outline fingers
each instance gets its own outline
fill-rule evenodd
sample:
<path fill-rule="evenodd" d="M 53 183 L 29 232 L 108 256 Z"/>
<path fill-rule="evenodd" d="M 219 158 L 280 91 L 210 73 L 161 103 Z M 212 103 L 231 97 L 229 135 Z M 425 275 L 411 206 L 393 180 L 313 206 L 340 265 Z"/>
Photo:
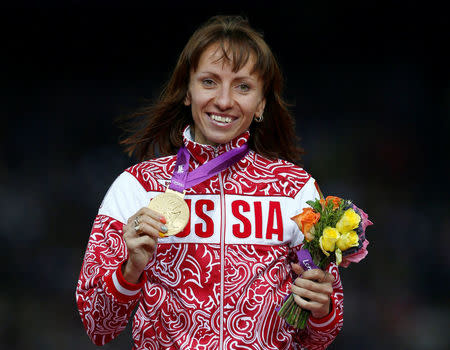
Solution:
<path fill-rule="evenodd" d="M 311 280 L 314 280 L 320 283 L 329 282 L 333 283 L 335 279 L 333 275 L 326 271 L 319 269 L 312 269 L 305 271 L 299 264 L 291 263 L 291 267 L 295 274 L 299 275 L 303 278 Z"/>
<path fill-rule="evenodd" d="M 307 279 L 312 281 L 316 281 L 319 283 L 331 283 L 331 285 L 334 281 L 334 276 L 328 272 L 320 269 L 311 269 L 302 273 L 301 276 L 303 279 Z"/>
<path fill-rule="evenodd" d="M 307 282 L 302 281 L 291 286 L 291 291 L 295 294 L 303 298 L 320 303 L 326 303 L 329 299 L 329 298 L 332 293 L 332 287 L 329 288 L 326 286 L 317 285 L 317 283 L 306 281 Z"/>
<path fill-rule="evenodd" d="M 163 236 L 168 230 L 165 224 L 166 222 L 165 218 L 160 214 L 148 208 L 145 207 L 140 209 L 137 213 L 129 218 L 126 225 L 124 227 L 124 237 L 139 235 L 148 235 L 157 239 L 159 237 Z"/>
<path fill-rule="evenodd" d="M 302 308 L 305 309 L 310 310 L 315 317 L 321 317 L 327 315 L 330 311 L 330 297 L 333 292 L 332 284 L 334 280 L 334 275 L 320 269 L 312 269 L 303 272 L 300 277 L 296 278 L 291 287 L 295 302 Z M 293 264 L 292 268 L 298 271 L 300 270 L 294 266 L 297 264 Z"/>
<path fill-rule="evenodd" d="M 297 278 L 293 286 L 295 291 L 298 291 L 299 296 L 304 296 L 310 299 L 309 291 L 311 292 L 320 294 L 326 296 L 327 300 L 333 292 L 332 284 L 328 282 L 323 283 L 319 283 L 312 281 L 306 280 L 301 278 Z M 321 298 L 315 298 L 316 301 L 321 302 Z M 303 292 L 307 290 L 309 292 Z"/>
<path fill-rule="evenodd" d="M 329 298 L 327 301 L 323 302 L 318 302 L 314 300 L 306 300 L 303 298 L 295 294 L 293 294 L 294 296 L 294 300 L 298 306 L 302 309 L 311 311 L 312 315 L 317 318 L 321 318 L 327 315 L 331 310 L 330 311 L 330 306 L 331 304 Z"/>
<path fill-rule="evenodd" d="M 129 224 L 133 223 L 138 216 L 140 220 L 141 217 L 146 217 L 151 218 L 165 225 L 166 221 L 166 220 L 163 215 L 160 214 L 146 207 L 143 207 L 134 215 L 129 218 L 127 223 Z"/>
<path fill-rule="evenodd" d="M 165 234 L 168 230 L 167 226 L 162 223 L 159 221 L 155 221 L 154 218 L 151 218 L 147 216 L 141 216 L 140 218 L 138 227 L 135 227 L 136 233 L 140 235 L 149 235 L 156 238 L 161 237 L 160 233 Z"/>

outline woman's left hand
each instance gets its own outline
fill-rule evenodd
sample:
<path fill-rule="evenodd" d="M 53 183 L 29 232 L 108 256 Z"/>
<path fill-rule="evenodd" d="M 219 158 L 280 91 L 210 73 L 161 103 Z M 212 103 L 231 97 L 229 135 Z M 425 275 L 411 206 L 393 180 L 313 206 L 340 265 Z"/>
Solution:
<path fill-rule="evenodd" d="M 334 275 L 320 269 L 312 269 L 305 271 L 297 264 L 292 264 L 293 271 L 301 277 L 296 278 L 292 285 L 291 290 L 294 295 L 295 302 L 303 309 L 311 311 L 312 316 L 316 318 L 322 318 L 328 315 L 331 310 L 331 301 L 330 297 L 333 291 L 332 283 L 334 282 Z"/>

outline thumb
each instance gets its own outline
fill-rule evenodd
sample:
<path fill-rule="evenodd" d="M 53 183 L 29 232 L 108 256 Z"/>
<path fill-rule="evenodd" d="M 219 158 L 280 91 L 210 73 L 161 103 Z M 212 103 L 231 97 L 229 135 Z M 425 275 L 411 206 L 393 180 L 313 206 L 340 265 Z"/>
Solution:
<path fill-rule="evenodd" d="M 297 274 L 299 277 L 304 271 L 303 269 L 299 264 L 291 263 L 291 267 L 295 274 Z"/>

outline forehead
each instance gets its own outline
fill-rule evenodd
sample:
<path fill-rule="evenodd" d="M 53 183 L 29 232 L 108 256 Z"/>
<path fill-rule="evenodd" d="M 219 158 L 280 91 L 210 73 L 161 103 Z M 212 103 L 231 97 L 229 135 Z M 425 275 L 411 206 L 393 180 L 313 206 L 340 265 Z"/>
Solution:
<path fill-rule="evenodd" d="M 212 44 L 204 50 L 200 56 L 196 69 L 192 71 L 197 71 L 203 69 L 208 66 L 216 69 L 229 70 L 233 71 L 235 73 L 239 72 L 248 74 L 254 76 L 258 76 L 255 70 L 255 62 L 256 64 L 255 53 L 246 51 L 244 55 L 240 52 L 231 51 L 234 49 L 218 44 Z"/>

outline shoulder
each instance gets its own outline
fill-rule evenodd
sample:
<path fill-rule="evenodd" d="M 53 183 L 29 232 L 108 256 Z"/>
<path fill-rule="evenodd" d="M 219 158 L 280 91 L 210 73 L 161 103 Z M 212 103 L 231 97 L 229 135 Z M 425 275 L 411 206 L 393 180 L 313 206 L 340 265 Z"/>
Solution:
<path fill-rule="evenodd" d="M 149 192 L 155 191 L 160 192 L 164 191 L 167 186 L 166 180 L 170 181 L 169 172 L 174 156 L 170 157 L 165 157 L 142 162 L 128 168 L 119 175 L 110 187 L 105 196 L 99 208 L 99 214 L 110 217 L 125 223 L 130 216 L 139 209 L 147 204 L 149 200 Z"/>
<path fill-rule="evenodd" d="M 253 151 L 251 151 L 249 155 L 251 164 L 246 170 L 246 176 L 255 179 L 262 180 L 267 184 L 282 191 L 284 195 L 292 197 L 296 196 L 312 177 L 306 170 L 299 166 L 287 161 L 280 159 L 270 159 L 259 154 Z"/>
<path fill-rule="evenodd" d="M 124 171 L 124 174 L 128 174 L 135 178 L 145 189 L 147 191 L 160 191 L 167 187 L 170 181 L 170 174 L 172 174 L 175 163 L 176 156 L 174 155 L 152 159 L 133 165 Z"/>
<path fill-rule="evenodd" d="M 293 179 L 300 180 L 305 183 L 311 176 L 305 169 L 299 166 L 287 161 L 280 159 L 270 159 L 256 153 L 252 153 L 254 154 L 254 161 L 253 163 L 255 167 L 264 172 L 267 176 L 271 176 L 290 181 Z"/>

